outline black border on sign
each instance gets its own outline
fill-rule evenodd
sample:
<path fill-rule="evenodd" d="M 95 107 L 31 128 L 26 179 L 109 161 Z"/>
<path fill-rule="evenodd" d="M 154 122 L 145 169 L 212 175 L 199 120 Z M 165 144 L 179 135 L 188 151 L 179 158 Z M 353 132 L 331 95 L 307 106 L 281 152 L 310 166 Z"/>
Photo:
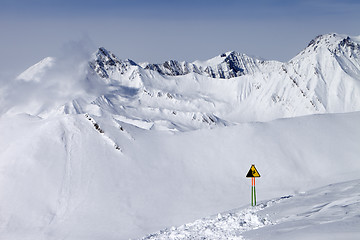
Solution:
<path fill-rule="evenodd" d="M 253 165 L 252 165 L 249 170 L 246 176 L 248 178 L 256 177 L 260 177 L 261 176 L 257 169 L 256 169 L 255 165 Z M 253 175 L 251 170 L 252 166 L 254 166 L 255 170 L 258 172 L 259 176 L 253 176 Z"/>

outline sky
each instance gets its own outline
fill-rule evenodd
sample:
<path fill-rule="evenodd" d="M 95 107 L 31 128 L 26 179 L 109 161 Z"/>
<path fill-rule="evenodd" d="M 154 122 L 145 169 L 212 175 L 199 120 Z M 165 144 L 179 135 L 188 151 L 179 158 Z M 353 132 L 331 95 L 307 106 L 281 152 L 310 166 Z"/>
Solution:
<path fill-rule="evenodd" d="M 355 36 L 360 35 L 360 0 L 255 0 L 251 1 L 233 0 L 209 0 L 203 1 L 191 0 L 173 1 L 153 0 L 49 0 L 0 0 L 0 53 L 0 78 L 11 78 L 47 56 L 60 56 L 73 51 L 84 53 L 95 52 L 98 47 L 104 47 L 122 59 L 128 58 L 138 62 L 147 62 L 158 63 L 172 59 L 190 61 L 208 59 L 227 51 L 235 51 L 269 60 L 288 61 L 303 49 L 317 35 L 335 32 Z"/>

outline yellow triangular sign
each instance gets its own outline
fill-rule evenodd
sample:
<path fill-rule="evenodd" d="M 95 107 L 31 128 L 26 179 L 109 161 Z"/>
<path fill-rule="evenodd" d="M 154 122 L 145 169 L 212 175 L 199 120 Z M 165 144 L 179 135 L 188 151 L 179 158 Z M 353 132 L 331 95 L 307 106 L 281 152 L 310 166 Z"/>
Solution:
<path fill-rule="evenodd" d="M 251 177 L 260 177 L 260 175 L 256 168 L 255 169 L 255 165 L 252 165 L 246 176 L 246 177 L 250 178 Z"/>

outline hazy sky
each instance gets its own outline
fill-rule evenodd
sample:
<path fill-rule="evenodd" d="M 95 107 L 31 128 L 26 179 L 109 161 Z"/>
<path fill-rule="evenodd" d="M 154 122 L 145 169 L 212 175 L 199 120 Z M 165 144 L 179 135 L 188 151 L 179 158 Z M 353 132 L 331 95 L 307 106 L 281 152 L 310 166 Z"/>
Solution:
<path fill-rule="evenodd" d="M 215 56 L 223 52 L 232 50 L 267 59 L 286 61 L 293 57 L 306 46 L 311 39 L 320 34 L 335 32 L 347 34 L 351 36 L 360 35 L 360 0 L 272 0 L 208 0 L 204 1 L 190 0 L 175 1 L 125 0 L 0 0 L 0 48 L 1 52 L 0 69 L 0 77 L 10 77 L 48 56 L 59 56 L 75 48 L 91 52 L 102 46 L 113 52 L 120 58 L 129 58 L 135 61 L 161 62 L 171 59 L 192 61 L 197 59 L 204 60 Z"/>

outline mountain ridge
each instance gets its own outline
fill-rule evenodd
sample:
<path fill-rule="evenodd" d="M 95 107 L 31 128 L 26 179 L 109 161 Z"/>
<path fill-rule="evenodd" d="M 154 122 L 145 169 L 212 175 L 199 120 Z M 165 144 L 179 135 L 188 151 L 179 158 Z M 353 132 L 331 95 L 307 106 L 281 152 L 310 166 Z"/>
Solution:
<path fill-rule="evenodd" d="M 106 114 L 121 115 L 134 120 L 140 119 L 151 122 L 155 128 L 168 129 L 183 131 L 205 127 L 213 127 L 249 121 L 267 121 L 273 119 L 323 113 L 360 111 L 360 46 L 358 38 L 332 33 L 316 37 L 296 56 L 286 63 L 256 59 L 232 50 L 205 61 L 183 62 L 172 60 L 159 64 L 139 64 L 129 59 L 122 60 L 101 46 L 88 61 L 88 67 L 82 78 L 86 80 L 88 93 L 69 100 L 57 109 L 42 107 L 45 111 L 33 113 L 44 116 L 54 113 Z M 43 67 L 38 63 L 39 72 L 52 67 Z M 28 82 L 30 78 L 26 71 L 21 75 L 26 75 Z M 32 66 L 32 74 L 37 73 Z"/>

